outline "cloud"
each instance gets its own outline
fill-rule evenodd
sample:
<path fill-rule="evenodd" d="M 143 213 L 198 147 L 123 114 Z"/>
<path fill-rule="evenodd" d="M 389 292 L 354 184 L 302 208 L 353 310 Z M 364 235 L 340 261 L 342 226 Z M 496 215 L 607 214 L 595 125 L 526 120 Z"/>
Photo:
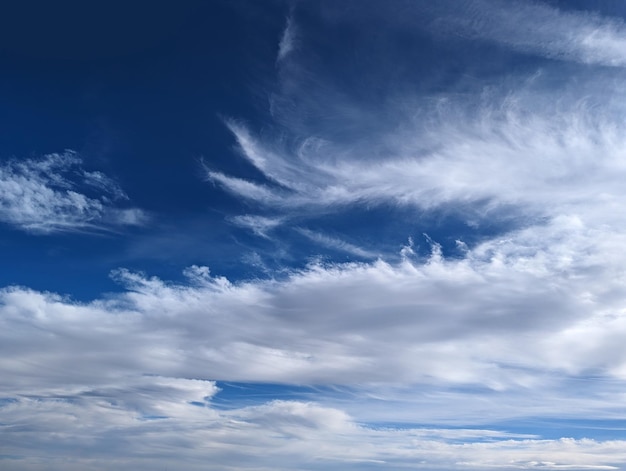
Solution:
<path fill-rule="evenodd" d="M 66 231 L 94 230 L 123 225 L 143 225 L 147 220 L 147 214 L 136 208 L 120 208 L 118 203 L 129 199 L 116 182 L 100 172 L 90 172 L 83 169 L 82 160 L 77 154 L 71 151 L 61 154 L 49 154 L 39 159 L 14 159 L 6 161 L 0 166 L 0 220 L 25 231 L 41 234 Z"/>
<path fill-rule="evenodd" d="M 277 58 L 277 63 L 283 60 L 296 48 L 297 42 L 297 30 L 292 16 L 287 18 L 285 27 L 279 43 Z"/>
<path fill-rule="evenodd" d="M 602 205 L 619 208 L 620 182 L 623 178 L 623 88 L 608 69 L 563 71 L 559 62 L 528 70 L 514 77 L 508 70 L 495 78 L 459 79 L 460 84 L 448 92 L 425 92 L 420 83 L 422 72 L 409 69 L 410 58 L 403 55 L 394 63 L 387 58 L 397 52 L 387 44 L 402 31 L 435 32 L 438 41 L 457 39 L 498 41 L 505 50 L 524 51 L 590 64 L 622 64 L 626 29 L 621 20 L 584 12 L 562 11 L 544 4 L 529 2 L 472 1 L 457 5 L 448 1 L 433 7 L 398 1 L 402 8 L 380 10 L 367 3 L 360 9 L 349 9 L 354 18 L 340 8 L 317 15 L 333 27 L 338 21 L 347 28 L 365 20 L 381 36 L 375 47 L 366 41 L 356 42 L 356 52 L 337 47 L 340 60 L 353 65 L 330 73 L 324 63 L 315 60 L 316 35 L 332 34 L 331 28 L 308 31 L 300 24 L 300 49 L 284 58 L 269 110 L 277 132 L 256 132 L 241 121 L 227 120 L 242 156 L 262 174 L 264 179 L 245 179 L 213 170 L 207 176 L 230 192 L 284 216 L 307 213 L 312 216 L 353 207 L 388 205 L 461 212 L 471 225 L 500 211 L 514 211 L 516 217 L 541 218 L 573 210 L 595 214 L 596 209 L 585 208 L 585 203 L 603 198 Z M 386 69 L 407 71 L 387 82 Z M 352 88 L 336 78 L 342 74 L 353 80 Z M 354 58 L 372 57 L 365 67 Z"/>
<path fill-rule="evenodd" d="M 274 228 L 280 226 L 282 222 L 282 218 L 274 218 L 255 215 L 243 215 L 231 217 L 230 221 L 236 225 L 250 229 L 255 234 L 261 237 L 268 238 L 268 232 Z"/>
<path fill-rule="evenodd" d="M 621 303 L 623 257 L 614 249 L 624 243 L 624 238 L 591 229 L 567 219 L 555 221 L 538 233 L 536 228 L 521 230 L 479 245 L 461 259 L 447 259 L 436 251 L 426 260 L 319 265 L 315 264 L 286 278 L 237 282 L 210 275 L 208 269 L 193 267 L 186 272 L 191 285 L 178 285 L 124 270 L 117 271 L 115 278 L 126 285 L 128 292 L 82 305 L 55 295 L 19 288 L 5 288 L 0 297 L 3 329 L 0 367 L 5 377 L 17 376 L 13 383 L 1 385 L 7 398 L 45 385 L 97 384 L 100 373 L 113 368 L 112 375 L 142 374 L 222 380 L 282 383 L 359 385 L 369 383 L 457 386 L 468 385 L 504 392 L 540 387 L 552 373 L 574 378 L 596 375 L 625 381 L 626 352 L 620 339 L 626 332 Z M 614 412 L 612 400 L 599 400 L 597 414 Z"/>
<path fill-rule="evenodd" d="M 337 238 L 331 237 L 327 235 L 304 228 L 297 228 L 296 231 L 310 240 L 322 246 L 367 259 L 377 258 L 380 255 L 362 248 Z"/>
<path fill-rule="evenodd" d="M 23 385 L 12 383 L 12 396 L 0 402 L 4 448 L 11 451 L 2 458 L 8 467 L 23 469 L 114 469 L 131 466 L 135 469 L 152 469 L 156 466 L 177 466 L 188 470 L 205 469 L 207 460 L 216 469 L 362 469 L 365 465 L 377 469 L 422 469 L 461 467 L 468 469 L 495 467 L 506 469 L 617 469 L 626 459 L 624 442 L 566 438 L 548 439 L 481 428 L 428 428 L 377 426 L 363 424 L 339 408 L 308 401 L 272 400 L 251 406 L 215 407 L 212 400 L 221 392 L 213 381 L 169 376 L 137 374 L 136 364 L 117 362 L 110 357 L 102 359 L 97 344 L 94 350 L 83 350 L 73 363 L 64 365 L 66 382 L 51 383 L 49 373 L 60 373 L 52 351 L 39 357 L 48 364 L 40 364 L 36 383 L 18 394 Z M 84 377 L 72 375 L 73 368 L 82 369 L 89 362 L 94 369 L 87 385 Z M 131 334 L 116 333 L 123 336 L 117 348 L 132 349 Z M 32 355 L 22 365 L 34 366 L 39 359 Z M 191 359 L 180 357 L 178 369 Z M 102 334 L 107 326 L 100 324 L 94 327 Z M 79 308 L 75 318 L 89 312 Z M 168 355 L 154 351 L 165 362 Z M 44 336 L 60 335 L 48 330 Z M 74 454 L 75 447 L 80 447 L 81 454 Z"/>
<path fill-rule="evenodd" d="M 295 468 L 310 470 L 334 469 L 448 469 L 452 467 L 473 470 L 488 467 L 507 469 L 616 469 L 626 458 L 623 441 L 598 441 L 587 439 L 542 440 L 487 430 L 412 429 L 372 428 L 357 424 L 342 411 L 308 402 L 292 401 L 272 401 L 261 405 L 223 411 L 185 401 L 186 397 L 149 389 L 128 392 L 133 396 L 150 396 L 168 415 L 140 415 L 134 407 L 120 401 L 112 402 L 105 391 L 64 398 L 24 398 L 2 406 L 3 427 L 10 427 L 4 445 L 11 448 L 13 454 L 2 458 L 7 466 L 36 470 L 50 468 L 107 470 L 130 466 L 139 470 L 175 466 L 188 470 L 205 469 L 208 460 L 214 469 L 286 470 Z M 167 391 L 177 391 L 169 384 L 181 384 L 185 381 L 169 379 Z M 171 454 L 172 448 L 186 451 L 174 459 Z M 70 452 L 78 446 L 82 449 L 80 455 Z"/>
<path fill-rule="evenodd" d="M 459 36 L 464 39 L 480 39 L 492 41 L 520 52 L 539 55 L 551 59 L 580 62 L 584 64 L 622 67 L 626 66 L 626 26 L 621 18 L 602 17 L 598 14 L 585 11 L 563 11 L 541 2 L 521 1 L 510 2 L 499 0 L 473 0 L 459 5 L 454 2 L 443 2 L 432 8 L 426 8 L 426 15 L 431 17 L 431 28 L 438 34 L 449 36 Z M 418 14 L 420 8 L 415 8 L 414 14 Z"/>
<path fill-rule="evenodd" d="M 622 125 L 597 105 L 587 105 L 582 100 L 553 102 L 558 109 L 539 104 L 543 91 L 524 104 L 528 91 L 523 90 L 504 96 L 494 94 L 478 106 L 448 105 L 446 110 L 433 110 L 430 123 L 410 122 L 371 145 L 369 154 L 351 142 L 328 143 L 320 147 L 285 151 L 276 144 L 257 141 L 240 125 L 231 128 L 237 137 L 242 153 L 267 177 L 268 183 L 262 184 L 214 174 L 209 175 L 231 192 L 285 212 L 300 207 L 313 208 L 343 207 L 355 204 L 391 204 L 429 209 L 461 205 L 464 209 L 485 210 L 509 207 L 522 209 L 533 215 L 567 211 L 575 206 L 578 212 L 599 199 L 602 204 L 617 205 L 621 194 L 623 134 Z M 377 147 L 386 146 L 386 155 L 379 159 Z M 616 99 L 617 90 L 605 99 Z M 548 207 L 543 204 L 548 200 L 553 203 Z"/>

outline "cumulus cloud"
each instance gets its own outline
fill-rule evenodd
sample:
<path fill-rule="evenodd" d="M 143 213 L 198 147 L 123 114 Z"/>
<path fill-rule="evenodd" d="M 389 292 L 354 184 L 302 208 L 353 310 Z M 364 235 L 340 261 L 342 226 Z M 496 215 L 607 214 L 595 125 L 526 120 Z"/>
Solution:
<path fill-rule="evenodd" d="M 12 159 L 0 164 L 0 220 L 25 231 L 42 234 L 63 231 L 90 230 L 101 229 L 108 226 L 133 225 L 144 225 L 148 218 L 144 212 L 136 208 L 120 208 L 118 203 L 129 200 L 127 196 L 115 181 L 100 172 L 83 170 L 81 156 L 71 151 L 60 154 L 49 154 L 37 159 Z"/>
<path fill-rule="evenodd" d="M 167 283 L 157 278 L 121 270 L 115 275 L 130 291 L 114 297 L 82 305 L 57 296 L 14 287 L 2 291 L 3 358 L 0 362 L 6 375 L 20 373 L 18 381 L 3 385 L 8 396 L 37 386 L 41 380 L 65 385 L 72 380 L 89 384 L 111 364 L 119 364 L 115 371 L 235 381 L 356 385 L 364 383 L 475 385 L 499 392 L 541 385 L 544 375 L 553 372 L 575 378 L 595 373 L 623 381 L 626 353 L 618 339 L 626 332 L 620 301 L 623 258 L 613 254 L 610 262 L 605 251 L 623 242 L 603 233 L 596 236 L 605 242 L 590 245 L 586 227 L 575 228 L 568 219 L 538 235 L 535 230 L 524 230 L 481 244 L 462 259 L 445 259 L 436 250 L 426 262 L 405 260 L 395 265 L 387 262 L 312 265 L 281 280 L 260 280 L 234 283 L 222 277 L 212 277 L 207 268 L 193 267 L 186 272 L 191 281 L 190 286 Z M 526 251 L 527 244 L 536 239 L 554 239 L 553 245 Z M 605 266 L 600 273 L 597 268 L 598 257 Z"/>

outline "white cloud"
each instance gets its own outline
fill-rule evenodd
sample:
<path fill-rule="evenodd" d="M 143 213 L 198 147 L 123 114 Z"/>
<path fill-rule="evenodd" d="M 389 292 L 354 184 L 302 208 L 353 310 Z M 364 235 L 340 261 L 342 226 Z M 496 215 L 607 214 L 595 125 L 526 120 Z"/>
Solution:
<path fill-rule="evenodd" d="M 296 231 L 314 242 L 322 246 L 354 255 L 362 258 L 371 259 L 379 257 L 379 255 L 371 251 L 367 250 L 345 241 L 331 236 L 304 228 L 297 228 Z"/>
<path fill-rule="evenodd" d="M 39 159 L 18 159 L 9 160 L 0 165 L 0 221 L 29 232 L 46 234 L 52 232 L 102 229 L 108 226 L 131 225 L 144 225 L 148 216 L 142 211 L 135 208 L 120 209 L 117 205 L 120 200 L 128 200 L 127 196 L 115 182 L 100 172 L 87 172 L 82 167 L 82 160 L 75 152 L 67 151 L 62 154 L 49 154 Z"/>
<path fill-rule="evenodd" d="M 369 428 L 358 424 L 342 411 L 310 403 L 295 401 L 273 401 L 262 405 L 224 411 L 190 404 L 184 396 L 163 394 L 162 389 L 128 389 L 129 397 L 149 397 L 166 410 L 157 409 L 155 415 L 141 415 L 133 403 L 112 402 L 108 390 L 62 398 L 23 398 L 1 407 L 4 427 L 11 427 L 3 445 L 12 449 L 12 455 L 2 458 L 7 466 L 22 469 L 117 469 L 130 466 L 140 470 L 174 466 L 187 470 L 206 469 L 206 463 L 210 461 L 212 469 L 284 470 L 361 469 L 365 466 L 372 469 L 482 469 L 489 467 L 508 469 L 616 469 L 626 458 L 624 442 L 564 439 L 542 440 L 487 430 L 411 429 Z M 172 449 L 185 451 L 174 458 L 171 453 Z M 173 384 L 183 384 L 182 380 L 168 380 Z M 81 453 L 75 454 L 76 447 L 80 447 Z M 168 390 L 177 391 L 168 384 Z"/>
<path fill-rule="evenodd" d="M 626 27 L 622 19 L 605 17 L 585 11 L 563 11 L 544 3 L 531 1 L 473 0 L 459 5 L 455 2 L 442 2 L 430 11 L 435 18 L 430 26 L 439 34 L 456 35 L 469 39 L 479 38 L 496 42 L 512 49 L 553 59 L 579 62 L 585 64 L 624 67 L 626 63 Z M 416 7 L 414 14 L 419 14 L 419 7 Z"/>
<path fill-rule="evenodd" d="M 284 279 L 233 283 L 222 277 L 212 277 L 202 266 L 188 270 L 192 286 L 175 285 L 122 270 L 116 275 L 131 291 L 113 298 L 80 305 L 49 294 L 14 288 L 2 291 L 3 357 L 0 364 L 7 377 L 19 371 L 20 380 L 3 386 L 8 396 L 27 387 L 36 388 L 39 381 L 66 384 L 71 380 L 91 384 L 95 374 L 120 361 L 119 371 L 225 380 L 354 385 L 368 383 L 475 385 L 501 392 L 538 387 L 549 372 L 574 377 L 597 374 L 623 381 L 626 353 L 619 340 L 626 332 L 621 302 L 624 259 L 612 250 L 624 242 L 623 237 L 582 227 L 575 229 L 569 220 L 553 222 L 541 232 L 525 229 L 479 245 L 463 259 L 449 260 L 436 253 L 427 262 L 405 260 L 395 265 L 380 260 L 369 264 L 313 265 Z M 538 240 L 544 243 L 540 248 L 528 244 Z M 90 354 L 80 354 L 88 344 Z"/>
<path fill-rule="evenodd" d="M 445 112 L 433 115 L 434 123 L 410 122 L 392 133 L 380 136 L 368 155 L 350 142 L 329 143 L 315 150 L 307 150 L 306 160 L 297 152 L 289 152 L 270 142 L 264 143 L 256 140 L 240 126 L 232 127 L 245 156 L 277 186 L 264 185 L 215 174 L 209 175 L 233 192 L 262 204 L 282 210 L 301 207 L 307 208 L 389 203 L 431 209 L 449 205 L 464 205 L 464 209 L 483 211 L 509 207 L 522 209 L 532 216 L 542 216 L 569 211 L 586 211 L 596 202 L 607 208 L 618 208 L 622 197 L 621 182 L 626 171 L 623 162 L 624 134 L 621 123 L 603 111 L 580 102 L 557 102 L 558 110 L 538 103 L 548 96 L 542 93 L 532 98 L 535 102 L 519 103 L 528 98 L 527 91 L 520 91 L 518 96 L 490 96 L 492 104 L 475 107 L 449 106 Z M 378 146 L 388 149 L 384 158 L 378 158 Z M 426 153 L 424 147 L 435 149 Z"/>
<path fill-rule="evenodd" d="M 279 62 L 283 60 L 296 48 L 297 42 L 297 29 L 295 25 L 294 21 L 292 17 L 287 17 L 286 24 L 284 30 L 279 43 L 279 47 L 277 57 L 277 61 Z"/>
<path fill-rule="evenodd" d="M 236 140 L 242 156 L 261 172 L 267 181 L 246 180 L 214 171 L 208 172 L 209 178 L 231 192 L 275 210 L 280 216 L 344 209 L 351 205 L 394 205 L 465 212 L 466 222 L 472 224 L 499 211 L 515 211 L 515 217 L 542 218 L 557 214 L 584 211 L 593 218 L 598 207 L 590 208 L 589 202 L 597 201 L 609 212 L 620 207 L 623 174 L 624 89 L 606 69 L 562 73 L 558 68 L 529 72 L 525 78 L 508 76 L 489 83 L 461 83 L 460 92 L 425 95 L 410 83 L 417 78 L 397 76 L 381 102 L 369 98 L 367 86 L 358 92 L 339 86 L 322 65 L 310 59 L 314 41 L 307 43 L 307 31 L 302 31 L 300 49 L 284 59 L 290 63 L 281 69 L 278 89 L 271 97 L 270 114 L 279 128 L 274 137 L 266 130 L 258 136 L 241 122 L 230 120 L 226 123 Z M 476 0 L 457 5 L 453 2 L 431 5 L 402 4 L 402 9 L 379 9 L 366 2 L 354 18 L 334 10 L 329 21 L 358 22 L 365 15 L 383 38 L 399 30 L 426 29 L 446 38 L 485 39 L 501 42 L 505 48 L 590 64 L 621 65 L 624 61 L 626 29 L 621 20 L 572 10 L 567 12 L 536 2 L 509 2 Z M 380 50 L 368 51 L 381 69 L 406 67 L 405 63 L 387 65 L 384 46 Z"/>
<path fill-rule="evenodd" d="M 268 232 L 282 224 L 282 218 L 258 216 L 259 215 L 241 215 L 230 218 L 230 221 L 236 225 L 250 229 L 253 233 L 261 237 L 268 238 Z"/>

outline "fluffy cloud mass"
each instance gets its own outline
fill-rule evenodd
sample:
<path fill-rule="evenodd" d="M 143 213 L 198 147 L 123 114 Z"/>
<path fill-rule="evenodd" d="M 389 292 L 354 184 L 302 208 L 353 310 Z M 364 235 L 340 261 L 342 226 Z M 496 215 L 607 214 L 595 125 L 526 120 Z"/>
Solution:
<path fill-rule="evenodd" d="M 418 456 L 424 466 L 447 465 L 451 455 L 466 466 L 533 467 L 602 466 L 622 460 L 623 442 L 557 441 L 495 436 L 460 449 L 443 436 L 425 437 L 416 429 L 373 429 L 359 425 L 345 410 L 361 421 L 426 419 L 456 423 L 508 420 L 525 416 L 623 418 L 621 385 L 626 376 L 626 351 L 621 340 L 626 333 L 618 280 L 599 279 L 591 263 L 597 252 L 575 262 L 562 254 L 562 248 L 532 255 L 509 250 L 528 235 L 523 232 L 481 245 L 461 260 L 445 260 L 436 246 L 427 262 L 315 265 L 281 280 L 255 281 L 233 284 L 200 266 L 188 269 L 189 285 L 172 284 L 123 270 L 114 275 L 130 289 L 127 293 L 81 305 L 56 295 L 10 287 L 2 292 L 1 374 L 16 380 L 2 384 L 3 414 L 9 419 L 27 413 L 41 438 L 42 424 L 61 421 L 69 441 L 77 431 L 70 418 L 80 416 L 81 428 L 95 426 L 80 440 L 114 440 L 110 446 L 124 447 L 120 431 L 152 450 L 148 437 L 155 433 L 164 444 L 170 440 L 194 450 L 193 456 L 231 456 L 233 440 L 254 456 L 262 446 L 275 450 L 267 462 L 285 463 L 285 470 L 295 465 L 295 455 L 313 460 L 309 470 L 323 467 L 326 460 L 384 466 L 414 465 Z M 344 385 L 363 398 L 351 406 L 332 394 L 316 398 L 327 407 L 300 401 L 282 402 L 226 411 L 214 408 L 210 400 L 219 391 L 211 380 Z M 570 220 L 549 231 L 581 232 Z M 12 437 L 31 444 L 28 428 Z M 591 375 L 605 377 L 603 384 L 584 380 Z M 584 390 L 568 390 L 576 377 Z M 293 437 L 290 446 L 278 444 L 285 435 Z M 368 446 L 356 453 L 349 452 L 359 442 Z M 212 443 L 210 451 L 199 445 L 205 441 Z M 450 408 L 450 400 L 464 406 Z M 265 438 L 254 438 L 260 428 Z M 488 396 L 497 403 L 484 404 Z"/>
<path fill-rule="evenodd" d="M 117 208 L 116 202 L 128 200 L 127 196 L 115 181 L 98 171 L 87 171 L 82 168 L 82 159 L 74 152 L 68 151 L 62 154 L 49 154 L 39 159 L 10 160 L 0 165 L 0 220 L 23 230 L 35 233 L 101 229 L 107 226 L 144 224 L 147 219 L 144 212 L 135 208 Z"/>

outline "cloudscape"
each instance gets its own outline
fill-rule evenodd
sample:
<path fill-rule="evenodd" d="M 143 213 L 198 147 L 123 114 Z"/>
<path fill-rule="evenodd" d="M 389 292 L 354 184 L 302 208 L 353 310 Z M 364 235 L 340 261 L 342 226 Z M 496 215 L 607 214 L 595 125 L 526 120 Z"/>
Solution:
<path fill-rule="evenodd" d="M 197 470 L 626 470 L 626 5 L 621 2 L 500 0 L 191 1 L 183 2 L 38 2 L 1 6 L 0 158 L 0 469 L 20 471 Z"/>

